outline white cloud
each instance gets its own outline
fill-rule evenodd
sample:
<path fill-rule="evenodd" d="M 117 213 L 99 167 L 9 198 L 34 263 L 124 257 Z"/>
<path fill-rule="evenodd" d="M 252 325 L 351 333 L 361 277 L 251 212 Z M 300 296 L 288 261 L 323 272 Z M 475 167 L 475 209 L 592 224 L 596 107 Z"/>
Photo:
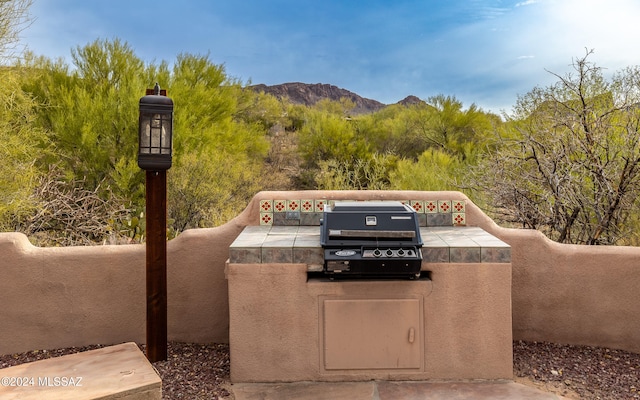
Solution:
<path fill-rule="evenodd" d="M 572 60 L 585 55 L 585 49 L 595 49 L 589 60 L 612 71 L 633 65 L 640 65 L 640 54 L 629 45 L 640 42 L 640 26 L 636 21 L 640 11 L 640 2 L 633 0 L 611 0 L 605 3 L 595 0 L 540 0 L 521 2 L 503 17 L 492 21 L 484 21 L 481 25 L 474 27 L 474 44 L 467 49 L 472 53 L 466 57 L 484 60 L 483 64 L 475 67 L 479 78 L 499 75 L 505 84 L 504 91 L 511 90 L 513 96 L 526 93 L 537 85 L 546 86 L 557 79 L 546 71 L 562 74 L 570 71 Z"/>
<path fill-rule="evenodd" d="M 547 55 L 547 59 L 564 58 L 565 65 L 573 57 L 583 55 L 585 48 L 596 50 L 595 56 L 606 62 L 636 64 L 640 59 L 640 54 L 630 50 L 629 44 L 640 42 L 640 29 L 638 28 L 637 17 L 640 13 L 640 2 L 632 0 L 611 0 L 605 3 L 595 0 L 544 0 L 537 3 L 536 7 L 529 7 L 517 11 L 522 11 L 521 17 L 513 21 L 518 25 L 512 25 L 512 40 L 520 45 L 527 44 L 539 50 L 530 53 Z"/>
<path fill-rule="evenodd" d="M 534 4 L 538 2 L 537 0 L 525 0 L 525 1 L 515 4 L 515 7 L 518 7 L 530 5 Z"/>

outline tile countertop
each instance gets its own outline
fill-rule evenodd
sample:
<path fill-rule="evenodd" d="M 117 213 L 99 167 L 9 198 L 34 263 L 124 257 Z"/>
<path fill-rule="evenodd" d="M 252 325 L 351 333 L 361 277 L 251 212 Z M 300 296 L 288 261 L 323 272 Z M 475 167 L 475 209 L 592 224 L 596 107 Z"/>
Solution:
<path fill-rule="evenodd" d="M 309 271 L 322 271 L 324 260 L 323 250 L 320 244 L 320 226 L 247 226 L 230 246 L 229 263 L 298 263 L 307 264 Z M 423 256 L 423 270 L 429 269 L 424 264 L 433 263 L 511 263 L 511 249 L 508 244 L 478 227 L 421 227 L 420 231 L 423 242 L 422 252 Z"/>

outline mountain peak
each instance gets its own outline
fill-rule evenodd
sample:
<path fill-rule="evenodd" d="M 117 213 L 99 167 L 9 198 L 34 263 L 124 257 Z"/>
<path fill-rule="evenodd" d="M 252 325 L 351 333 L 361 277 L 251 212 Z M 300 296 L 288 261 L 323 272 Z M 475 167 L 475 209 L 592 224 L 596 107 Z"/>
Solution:
<path fill-rule="evenodd" d="M 405 106 L 407 106 L 419 104 L 425 104 L 425 102 L 416 96 L 412 95 L 409 95 L 402 100 L 397 103 L 398 104 Z"/>
<path fill-rule="evenodd" d="M 334 101 L 338 101 L 343 98 L 351 100 L 355 105 L 353 112 L 355 114 L 364 114 L 377 111 L 385 107 L 386 105 L 375 100 L 364 98 L 348 90 L 340 88 L 334 85 L 318 83 L 314 84 L 309 84 L 296 82 L 268 86 L 263 84 L 253 85 L 250 88 L 256 91 L 262 91 L 280 98 L 286 97 L 292 102 L 296 104 L 303 104 L 309 106 L 316 104 L 319 100 L 328 99 Z"/>

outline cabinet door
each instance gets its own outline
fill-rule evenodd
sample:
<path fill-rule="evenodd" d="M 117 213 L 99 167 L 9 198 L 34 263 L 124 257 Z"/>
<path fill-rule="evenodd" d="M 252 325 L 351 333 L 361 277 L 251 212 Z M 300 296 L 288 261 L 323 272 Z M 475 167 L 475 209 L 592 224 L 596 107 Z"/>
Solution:
<path fill-rule="evenodd" d="M 326 370 L 391 369 L 421 369 L 423 364 L 422 303 L 417 297 L 410 299 L 325 299 L 323 303 L 324 307 L 324 366 Z"/>

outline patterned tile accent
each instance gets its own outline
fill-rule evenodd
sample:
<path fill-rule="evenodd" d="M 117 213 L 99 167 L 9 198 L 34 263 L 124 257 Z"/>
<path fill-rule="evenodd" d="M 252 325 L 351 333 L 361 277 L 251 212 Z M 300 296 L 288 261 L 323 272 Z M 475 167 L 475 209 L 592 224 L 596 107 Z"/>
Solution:
<path fill-rule="evenodd" d="M 438 212 L 443 213 L 450 213 L 451 211 L 451 201 L 449 200 L 438 200 Z"/>
<path fill-rule="evenodd" d="M 271 200 L 261 200 L 260 203 L 260 212 L 273 212 L 273 201 Z"/>
<path fill-rule="evenodd" d="M 320 213 L 324 212 L 324 205 L 327 204 L 327 200 L 325 199 L 315 199 L 314 201 L 315 211 Z"/>
<path fill-rule="evenodd" d="M 435 200 L 428 200 L 424 202 L 424 205 L 425 213 L 437 213 L 438 211 L 438 202 Z"/>
<path fill-rule="evenodd" d="M 413 200 L 409 202 L 410 206 L 417 212 L 415 213 L 425 213 L 424 201 L 417 200 Z"/>
<path fill-rule="evenodd" d="M 452 220 L 453 226 L 465 226 L 466 222 L 465 213 L 457 212 L 452 214 Z"/>
<path fill-rule="evenodd" d="M 313 200 L 301 200 L 300 208 L 301 212 L 314 212 L 314 208 L 315 208 Z"/>
<path fill-rule="evenodd" d="M 285 200 L 274 200 L 273 203 L 274 212 L 285 212 L 287 209 L 287 201 Z"/>
<path fill-rule="evenodd" d="M 458 213 L 464 213 L 465 211 L 465 201 L 463 200 L 454 200 L 456 201 L 452 201 L 452 205 L 453 211 L 451 212 Z"/>
<path fill-rule="evenodd" d="M 337 201 L 333 199 L 307 199 L 281 200 L 275 199 L 273 200 L 260 200 L 260 225 L 288 225 L 315 226 L 319 225 L 325 205 L 333 205 Z M 466 226 L 466 205 L 465 200 L 397 200 L 402 203 L 410 205 L 417 213 L 420 226 Z"/>
<path fill-rule="evenodd" d="M 267 212 L 261 212 L 260 215 L 260 225 L 273 225 L 273 213 Z"/>
<path fill-rule="evenodd" d="M 298 200 L 288 200 L 287 203 L 286 207 L 286 211 L 300 211 L 300 201 Z"/>

